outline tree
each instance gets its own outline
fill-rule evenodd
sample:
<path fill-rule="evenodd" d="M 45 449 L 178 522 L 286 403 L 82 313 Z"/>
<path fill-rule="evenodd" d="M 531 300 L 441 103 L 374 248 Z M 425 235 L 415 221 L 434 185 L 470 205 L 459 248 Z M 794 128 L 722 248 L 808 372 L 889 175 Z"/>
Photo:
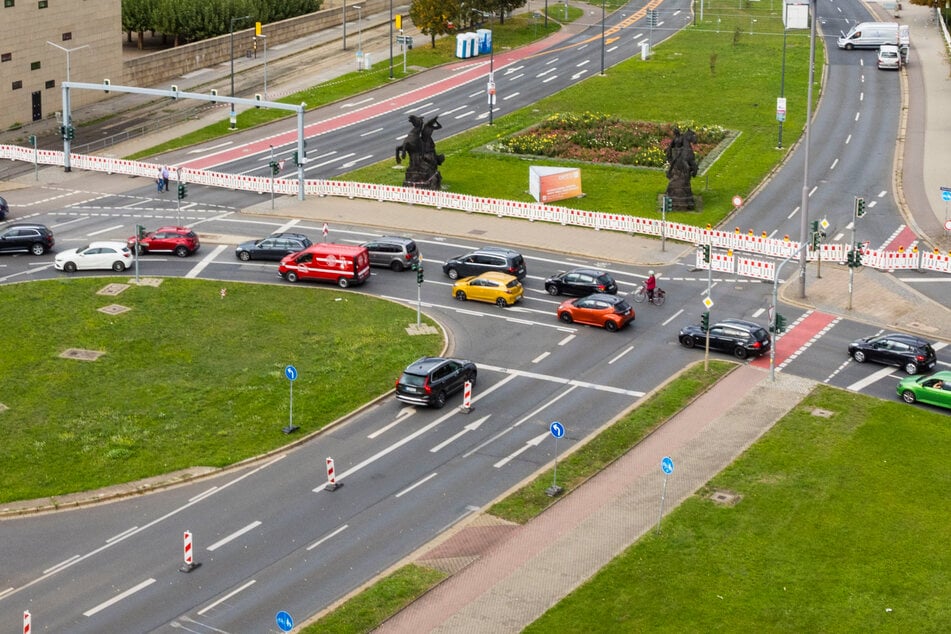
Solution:
<path fill-rule="evenodd" d="M 425 35 L 431 36 L 431 46 L 435 49 L 435 41 L 437 36 L 453 33 L 456 29 L 456 23 L 460 20 L 462 12 L 459 0 L 413 0 L 410 7 L 409 16 L 415 26 Z"/>
<path fill-rule="evenodd" d="M 138 41 L 138 49 L 142 50 L 144 46 L 144 31 L 153 29 L 152 4 L 152 0 L 123 0 L 121 8 L 122 28 L 128 32 L 128 38 L 131 43 L 133 31 L 137 33 Z"/>

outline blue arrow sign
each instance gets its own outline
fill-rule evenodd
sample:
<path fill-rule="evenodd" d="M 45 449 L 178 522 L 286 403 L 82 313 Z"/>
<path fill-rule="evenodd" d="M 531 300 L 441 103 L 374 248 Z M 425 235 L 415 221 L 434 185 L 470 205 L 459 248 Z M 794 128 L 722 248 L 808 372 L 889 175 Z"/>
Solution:
<path fill-rule="evenodd" d="M 298 376 L 298 372 L 295 366 L 291 365 L 285 367 L 284 372 L 285 376 L 291 381 L 295 381 Z"/>
<path fill-rule="evenodd" d="M 564 436 L 565 432 L 565 428 L 560 422 L 556 421 L 550 424 L 550 432 L 554 438 L 558 439 Z"/>
<path fill-rule="evenodd" d="M 664 457 L 661 462 L 661 466 L 664 473 L 670 475 L 674 470 L 674 464 L 673 460 L 669 457 Z"/>
<path fill-rule="evenodd" d="M 284 632 L 288 632 L 292 629 L 294 624 L 293 620 L 291 616 L 288 612 L 284 611 L 279 611 L 276 615 L 276 623 L 279 628 Z"/>
<path fill-rule="evenodd" d="M 942 200 L 945 202 L 951 202 L 951 191 L 942 191 Z"/>

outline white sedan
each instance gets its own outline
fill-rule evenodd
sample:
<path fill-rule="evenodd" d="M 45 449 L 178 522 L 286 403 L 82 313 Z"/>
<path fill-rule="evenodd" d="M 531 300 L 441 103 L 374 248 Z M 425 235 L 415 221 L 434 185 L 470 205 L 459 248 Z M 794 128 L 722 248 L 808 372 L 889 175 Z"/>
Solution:
<path fill-rule="evenodd" d="M 66 250 L 57 254 L 54 261 L 55 269 L 73 273 L 75 270 L 110 269 L 116 272 L 122 272 L 131 266 L 133 262 L 133 256 L 131 251 L 124 242 L 93 242 L 88 245 L 75 249 Z"/>

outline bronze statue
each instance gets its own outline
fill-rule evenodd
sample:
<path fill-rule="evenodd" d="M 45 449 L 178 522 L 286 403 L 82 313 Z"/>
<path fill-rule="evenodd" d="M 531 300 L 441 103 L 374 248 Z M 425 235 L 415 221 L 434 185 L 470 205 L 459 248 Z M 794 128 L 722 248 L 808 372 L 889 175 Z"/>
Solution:
<path fill-rule="evenodd" d="M 438 170 L 445 158 L 443 154 L 437 154 L 432 136 L 433 131 L 442 128 L 437 116 L 424 123 L 422 117 L 410 114 L 409 121 L 413 128 L 401 145 L 396 148 L 396 162 L 400 164 L 404 157 L 409 156 L 409 163 L 404 178 L 403 186 L 437 190 L 441 189 L 441 175 Z"/>
<path fill-rule="evenodd" d="M 668 165 L 666 175 L 669 180 L 666 195 L 671 198 L 673 210 L 694 210 L 696 204 L 691 188 L 690 179 L 698 174 L 698 168 L 692 144 L 696 142 L 696 135 L 693 130 L 688 130 L 682 134 L 679 127 L 674 126 L 674 137 L 666 151 Z"/>

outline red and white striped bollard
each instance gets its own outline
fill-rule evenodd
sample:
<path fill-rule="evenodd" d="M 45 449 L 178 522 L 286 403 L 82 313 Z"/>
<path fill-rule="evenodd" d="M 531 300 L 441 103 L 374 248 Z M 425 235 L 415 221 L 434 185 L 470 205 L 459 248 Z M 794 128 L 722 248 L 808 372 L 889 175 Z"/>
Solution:
<path fill-rule="evenodd" d="M 472 411 L 472 382 L 469 380 L 467 380 L 464 385 L 463 403 L 462 408 L 462 412 L 467 414 Z"/>
<path fill-rule="evenodd" d="M 328 483 L 325 487 L 325 490 L 330 491 L 334 491 L 342 485 L 342 483 L 337 483 L 336 480 L 333 458 L 330 457 L 326 458 L 326 463 Z"/>
<path fill-rule="evenodd" d="M 31 629 L 31 615 L 30 611 L 24 611 L 23 616 L 23 634 L 30 634 L 32 630 Z"/>
<path fill-rule="evenodd" d="M 182 565 L 179 569 L 182 572 L 190 572 L 199 566 L 201 564 L 194 562 L 193 543 L 193 537 L 191 531 L 184 531 L 183 552 L 184 561 Z"/>

